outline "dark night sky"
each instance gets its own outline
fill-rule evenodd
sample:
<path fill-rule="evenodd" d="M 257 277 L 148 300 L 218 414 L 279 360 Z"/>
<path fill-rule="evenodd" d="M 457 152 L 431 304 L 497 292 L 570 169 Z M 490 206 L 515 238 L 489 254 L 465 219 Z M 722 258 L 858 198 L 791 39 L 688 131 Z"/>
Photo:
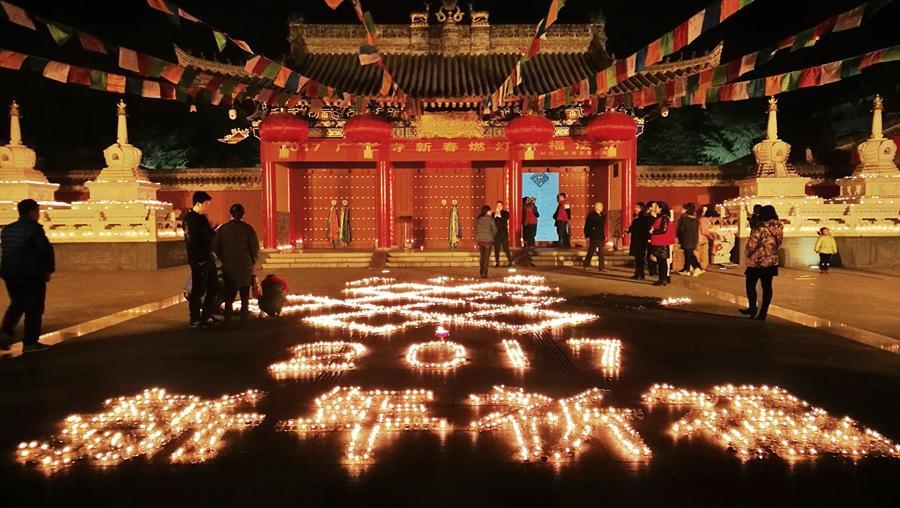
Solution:
<path fill-rule="evenodd" d="M 100 167 L 100 150 L 114 138 L 114 96 L 75 85 L 61 85 L 32 74 L 0 70 L 0 102 L 5 104 L 15 97 L 24 107 L 25 140 L 37 150 L 46 169 Z M 172 43 L 209 55 L 216 53 L 210 32 L 186 21 L 178 29 L 162 14 L 147 7 L 145 0 L 11 0 L 31 12 L 91 32 L 105 40 L 173 61 Z M 286 19 L 300 13 L 310 23 L 357 23 L 351 7 L 345 4 L 333 11 L 320 0 L 262 0 L 254 2 L 183 0 L 173 3 L 238 38 L 245 39 L 258 52 L 278 59 L 288 52 Z M 726 43 L 723 62 L 815 25 L 827 17 L 860 4 L 860 0 L 759 0 L 687 47 L 687 54 L 709 50 L 722 40 Z M 599 9 L 607 16 L 608 50 L 621 57 L 630 54 L 704 7 L 710 0 L 651 1 L 647 0 L 609 1 L 569 0 L 560 15 L 560 23 L 586 23 L 589 14 Z M 188 115 L 184 104 L 128 96 L 134 143 L 163 132 L 188 133 L 196 150 L 213 152 L 205 163 L 232 164 L 256 150 L 251 141 L 229 147 L 213 141 L 231 127 L 222 108 L 202 107 L 199 114 Z M 817 64 L 900 43 L 900 2 L 893 2 L 858 29 L 827 36 L 815 46 L 792 54 L 782 52 L 775 60 L 746 77 L 752 78 Z M 845 83 L 782 95 L 782 110 L 804 116 L 849 102 L 864 109 L 863 98 L 877 88 L 888 98 L 888 109 L 899 106 L 900 65 L 895 63 L 877 67 Z M 38 33 L 1 21 L 0 26 L 0 47 L 76 64 L 116 71 L 115 58 L 84 53 L 74 39 L 59 49 L 40 24 Z M 490 10 L 492 24 L 515 23 L 534 24 L 545 15 L 549 0 L 518 1 L 475 1 L 475 8 Z M 410 10 L 422 10 L 422 1 L 394 0 L 363 0 L 363 7 L 373 12 L 376 23 L 408 23 Z M 750 108 L 763 109 L 760 100 L 720 106 L 741 111 Z M 243 53 L 230 46 L 220 58 L 242 63 Z M 6 139 L 7 126 L 0 127 L 0 139 Z"/>

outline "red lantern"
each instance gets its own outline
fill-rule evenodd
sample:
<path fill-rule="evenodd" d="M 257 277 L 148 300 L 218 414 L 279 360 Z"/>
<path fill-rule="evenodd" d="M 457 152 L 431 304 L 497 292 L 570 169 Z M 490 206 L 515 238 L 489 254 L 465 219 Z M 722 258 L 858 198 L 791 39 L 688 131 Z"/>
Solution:
<path fill-rule="evenodd" d="M 291 114 L 283 112 L 278 112 L 269 115 L 263 119 L 259 126 L 259 135 L 262 141 L 286 144 L 287 143 L 303 143 L 307 139 L 309 132 L 308 124 L 304 121 Z"/>
<path fill-rule="evenodd" d="M 373 115 L 362 115 L 353 117 L 346 122 L 344 126 L 344 137 L 349 141 L 368 144 L 381 143 L 389 142 L 393 136 L 393 129 L 389 121 Z"/>
<path fill-rule="evenodd" d="M 636 136 L 637 130 L 637 126 L 633 117 L 625 113 L 614 111 L 607 111 L 597 116 L 591 120 L 587 126 L 586 131 L 587 137 L 593 141 L 599 142 L 606 141 L 627 141 L 632 139 Z"/>
<path fill-rule="evenodd" d="M 509 122 L 506 128 L 506 138 L 511 142 L 519 144 L 541 144 L 550 140 L 553 136 L 555 129 L 551 121 L 544 117 L 538 115 L 528 114 L 517 117 Z"/>

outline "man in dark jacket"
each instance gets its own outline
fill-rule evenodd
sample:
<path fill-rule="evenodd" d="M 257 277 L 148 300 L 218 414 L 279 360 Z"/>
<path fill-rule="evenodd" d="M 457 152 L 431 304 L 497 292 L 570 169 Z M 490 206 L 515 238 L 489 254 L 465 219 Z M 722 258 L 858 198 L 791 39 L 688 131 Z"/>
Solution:
<path fill-rule="evenodd" d="M 506 256 L 508 266 L 512 266 L 512 258 L 509 246 L 509 241 L 508 224 L 510 217 L 509 212 L 504 209 L 504 205 L 502 201 L 497 201 L 493 216 L 497 227 L 497 232 L 494 239 L 494 245 L 495 267 L 500 267 L 500 251 L 502 248 Z"/>
<path fill-rule="evenodd" d="M 643 203 L 637 203 L 634 211 L 635 215 L 627 232 L 631 235 L 630 239 L 629 254 L 634 257 L 635 271 L 632 278 L 636 280 L 641 280 L 645 278 L 645 265 L 647 261 L 648 253 L 648 244 L 652 225 L 651 218 L 648 214 L 646 207 Z M 652 277 L 655 273 L 651 268 L 650 274 Z"/>
<path fill-rule="evenodd" d="M 232 315 L 232 305 L 237 294 L 240 293 L 241 305 L 240 328 L 244 327 L 248 318 L 249 295 L 255 266 L 259 251 L 259 242 L 255 231 L 252 226 L 243 221 L 245 210 L 242 204 L 233 204 L 229 210 L 232 220 L 219 227 L 213 245 L 213 251 L 221 262 L 225 287 L 224 308 L 225 324 L 229 325 Z"/>
<path fill-rule="evenodd" d="M 10 300 L 10 304 L 2 320 L 2 337 L 0 337 L 0 349 L 7 351 L 14 340 L 14 330 L 24 313 L 25 318 L 23 344 L 23 352 L 28 353 L 46 350 L 48 346 L 39 342 L 46 292 L 46 286 L 55 270 L 54 250 L 47 237 L 42 226 L 38 223 L 39 215 L 39 204 L 31 199 L 25 199 L 17 204 L 19 220 L 4 227 L 0 233 L 0 246 L 2 253 L 0 260 L 0 274 L 5 281 Z"/>
<path fill-rule="evenodd" d="M 606 215 L 603 211 L 604 207 L 602 203 L 598 201 L 594 204 L 594 208 L 586 216 L 584 228 L 584 234 L 589 243 L 586 256 L 583 262 L 583 268 L 586 269 L 590 266 L 594 253 L 597 253 L 599 260 L 599 271 L 603 271 L 605 264 L 605 243 Z"/>
<path fill-rule="evenodd" d="M 680 273 L 700 276 L 703 272 L 695 253 L 695 250 L 699 241 L 699 221 L 695 214 L 696 208 L 693 203 L 688 203 L 683 206 L 683 213 L 678 223 L 676 233 L 680 246 L 684 253 L 684 266 Z"/>
<path fill-rule="evenodd" d="M 193 193 L 193 207 L 185 216 L 182 222 L 185 235 L 188 261 L 191 271 L 191 291 L 188 299 L 190 316 L 189 327 L 194 328 L 208 326 L 216 304 L 216 295 L 218 288 L 218 280 L 215 263 L 212 257 L 212 244 L 215 234 L 205 214 L 212 199 L 208 193 L 201 191 Z"/>

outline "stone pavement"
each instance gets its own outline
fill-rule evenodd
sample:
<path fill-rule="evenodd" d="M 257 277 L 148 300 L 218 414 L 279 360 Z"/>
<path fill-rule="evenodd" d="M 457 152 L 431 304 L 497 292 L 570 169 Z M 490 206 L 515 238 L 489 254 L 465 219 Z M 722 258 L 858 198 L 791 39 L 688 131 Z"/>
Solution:
<path fill-rule="evenodd" d="M 147 271 L 86 272 L 78 271 L 66 271 L 55 273 L 48 286 L 43 326 L 44 333 L 54 331 L 155 301 L 181 294 L 189 271 L 187 265 L 159 270 Z M 5 310 L 9 303 L 9 298 L 4 286 L 0 294 L 0 305 Z"/>
<path fill-rule="evenodd" d="M 311 341 L 346 339 L 346 332 L 310 328 L 293 317 L 253 320 L 245 331 L 187 330 L 184 303 L 63 342 L 48 352 L 0 361 L 0 414 L 14 416 L 0 419 L 0 491 L 11 506 L 72 504 L 153 506 L 268 505 L 348 506 L 377 505 L 420 506 L 699 505 L 843 505 L 897 506 L 900 496 L 894 482 L 900 473 L 900 460 L 822 458 L 793 464 L 775 457 L 743 463 L 727 449 L 704 437 L 674 440 L 666 430 L 685 410 L 641 405 L 639 395 L 653 383 L 666 382 L 692 389 L 707 389 L 718 383 L 778 384 L 836 416 L 848 415 L 896 440 L 900 440 L 900 414 L 892 408 L 900 396 L 900 356 L 777 318 L 761 324 L 735 315 L 735 304 L 677 284 L 662 289 L 627 279 L 624 272 L 594 273 L 562 268 L 544 273 L 566 299 L 559 310 L 597 313 L 600 319 L 580 327 L 518 338 L 533 364 L 524 374 L 505 366 L 496 342 L 507 335 L 470 327 L 451 328 L 451 338 L 468 348 L 469 363 L 444 376 L 405 368 L 402 359 L 408 345 L 432 338 L 433 327 L 416 328 L 385 337 L 357 337 L 369 350 L 355 370 L 301 381 L 279 381 L 269 376 L 266 366 L 286 358 L 289 346 Z M 201 464 L 169 465 L 170 447 L 151 458 L 136 458 L 106 469 L 79 463 L 50 477 L 12 461 L 18 442 L 49 437 L 68 414 L 96 412 L 106 398 L 134 394 L 153 385 L 209 399 L 255 387 L 268 393 L 255 410 L 267 416 L 260 427 L 226 435 L 220 456 Z M 606 389 L 606 405 L 637 409 L 645 414 L 634 425 L 654 454 L 648 462 L 625 458 L 608 436 L 591 439 L 575 461 L 560 464 L 520 463 L 510 433 L 473 434 L 466 427 L 475 414 L 465 399 L 498 383 L 560 398 L 594 387 Z M 436 392 L 431 414 L 448 419 L 453 429 L 445 435 L 425 432 L 390 433 L 376 450 L 374 464 L 357 468 L 342 461 L 347 434 L 300 435 L 276 431 L 275 421 L 313 415 L 313 399 L 339 385 L 368 388 L 427 388 Z M 366 268 L 327 270 L 284 270 L 294 292 L 339 296 L 346 281 L 383 274 Z M 622 366 L 614 377 L 601 373 L 591 355 L 578 357 L 567 350 L 565 339 L 575 337 L 616 337 L 622 339 Z M 393 269 L 388 275 L 403 281 L 422 281 L 435 275 L 472 276 L 474 269 Z M 689 305 L 661 308 L 655 301 L 664 296 L 692 297 Z M 507 274 L 492 269 L 493 278 Z"/>

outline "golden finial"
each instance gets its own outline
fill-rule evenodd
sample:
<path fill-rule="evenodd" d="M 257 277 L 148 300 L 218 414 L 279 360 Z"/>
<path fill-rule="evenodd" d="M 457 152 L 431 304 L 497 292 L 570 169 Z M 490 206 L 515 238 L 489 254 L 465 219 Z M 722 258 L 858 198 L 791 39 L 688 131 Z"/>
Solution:
<path fill-rule="evenodd" d="M 20 116 L 19 113 L 19 106 L 15 100 L 14 99 L 11 103 L 10 108 L 10 116 L 16 116 L 16 117 Z"/>
<path fill-rule="evenodd" d="M 769 110 L 770 112 L 774 111 L 776 112 L 778 111 L 777 104 L 777 100 L 775 96 L 771 96 L 768 102 L 769 106 Z"/>
<path fill-rule="evenodd" d="M 124 100 L 120 98 L 120 100 L 117 104 L 117 114 L 120 115 L 125 115 L 126 113 L 126 104 Z"/>
<path fill-rule="evenodd" d="M 883 98 L 879 95 L 881 94 L 876 94 L 876 95 L 873 100 L 873 109 L 876 110 L 882 110 L 883 108 Z"/>

